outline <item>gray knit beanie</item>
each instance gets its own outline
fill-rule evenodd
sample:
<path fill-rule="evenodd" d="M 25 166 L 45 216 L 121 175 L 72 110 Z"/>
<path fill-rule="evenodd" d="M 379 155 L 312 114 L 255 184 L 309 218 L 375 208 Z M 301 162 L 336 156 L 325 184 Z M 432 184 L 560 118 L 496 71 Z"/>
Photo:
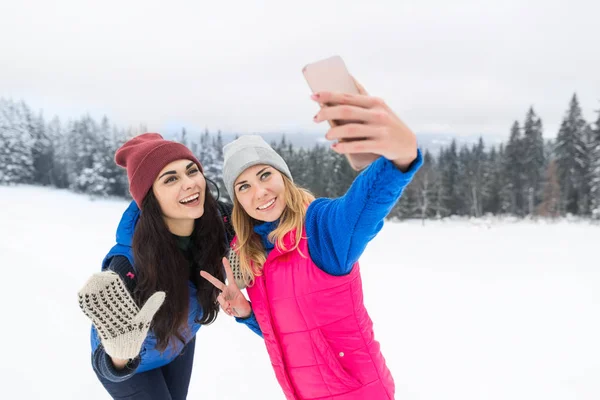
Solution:
<path fill-rule="evenodd" d="M 224 154 L 223 175 L 225 186 L 232 201 L 235 195 L 234 188 L 234 184 L 239 175 L 244 172 L 247 168 L 260 164 L 265 164 L 274 167 L 293 181 L 291 174 L 287 165 L 281 156 L 273 150 L 271 146 L 258 135 L 243 135 L 232 142 L 225 145 L 223 149 Z"/>

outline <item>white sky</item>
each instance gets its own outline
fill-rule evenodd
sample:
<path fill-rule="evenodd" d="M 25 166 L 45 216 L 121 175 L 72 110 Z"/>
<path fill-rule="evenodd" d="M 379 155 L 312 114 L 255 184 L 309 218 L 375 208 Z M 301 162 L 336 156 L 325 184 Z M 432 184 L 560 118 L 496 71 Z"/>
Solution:
<path fill-rule="evenodd" d="M 191 130 L 205 128 L 242 132 L 299 131 L 325 132 L 325 126 L 315 126 L 311 119 L 317 108 L 309 99 L 309 91 L 300 71 L 305 64 L 335 54 L 342 55 L 351 71 L 371 93 L 384 98 L 416 132 L 507 135 L 514 119 L 522 121 L 529 106 L 533 105 L 544 121 L 546 137 L 554 136 L 574 91 L 579 95 L 587 120 L 595 120 L 600 104 L 600 2 L 592 0 L 509 0 L 311 1 L 147 1 L 1 0 L 0 5 L 0 96 L 22 99 L 49 117 L 57 113 L 62 119 L 73 118 L 87 112 L 98 118 L 104 114 L 121 126 L 146 124 L 150 130 L 162 131 L 184 125 Z"/>

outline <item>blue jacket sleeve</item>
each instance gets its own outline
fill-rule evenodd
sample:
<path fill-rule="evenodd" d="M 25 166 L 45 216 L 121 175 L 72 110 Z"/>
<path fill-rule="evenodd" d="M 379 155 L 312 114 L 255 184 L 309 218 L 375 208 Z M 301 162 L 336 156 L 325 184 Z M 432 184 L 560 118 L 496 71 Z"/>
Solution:
<path fill-rule="evenodd" d="M 255 316 L 254 312 L 252 311 L 250 315 L 246 318 L 241 318 L 235 317 L 235 320 L 240 323 L 244 324 L 255 333 L 261 337 L 262 338 L 263 337 L 262 332 L 258 323 Z"/>
<path fill-rule="evenodd" d="M 410 182 L 423 162 L 421 151 L 419 149 L 417 157 L 406 172 L 402 172 L 390 161 L 383 157 L 376 160 L 365 170 L 359 174 L 344 196 L 336 199 L 321 198 L 313 201 L 307 209 L 306 220 L 306 231 L 310 256 L 317 266 L 329 274 L 339 276 L 348 274 L 368 244 L 382 228 L 385 218 L 401 196 L 404 189 Z"/>
<path fill-rule="evenodd" d="M 92 355 L 92 365 L 97 374 L 105 379 L 115 383 L 124 381 L 132 377 L 135 373 L 140 364 L 141 361 L 139 357 L 132 360 L 122 369 L 115 368 L 110 357 L 104 350 L 101 344 Z"/>

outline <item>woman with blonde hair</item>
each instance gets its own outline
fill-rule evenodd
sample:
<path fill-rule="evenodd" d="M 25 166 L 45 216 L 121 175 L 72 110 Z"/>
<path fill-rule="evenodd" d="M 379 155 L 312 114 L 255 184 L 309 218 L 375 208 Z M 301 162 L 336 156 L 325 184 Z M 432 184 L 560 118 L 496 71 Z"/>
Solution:
<path fill-rule="evenodd" d="M 381 99 L 368 96 L 363 89 L 360 95 L 324 92 L 313 95 L 312 99 L 320 104 L 337 104 L 321 109 L 314 121 L 355 120 L 350 124 L 331 127 L 325 136 L 330 140 L 357 139 L 340 141 L 331 146 L 339 154 L 374 153 L 381 156 L 357 177 L 345 195 L 336 199 L 316 199 L 308 192 L 296 186 L 284 160 L 259 136 L 243 136 L 224 147 L 224 182 L 233 202 L 233 223 L 236 235 L 232 243 L 231 266 L 225 261 L 228 281 L 226 285 L 205 271 L 200 274 L 222 291 L 218 300 L 225 312 L 243 323 L 248 315 L 256 318 L 261 329 L 276 377 L 288 399 L 394 399 L 394 382 L 373 332 L 373 324 L 363 303 L 362 284 L 358 260 L 368 243 L 381 229 L 385 218 L 423 162 L 415 136 Z M 246 286 L 250 304 L 240 291 L 239 286 Z"/>

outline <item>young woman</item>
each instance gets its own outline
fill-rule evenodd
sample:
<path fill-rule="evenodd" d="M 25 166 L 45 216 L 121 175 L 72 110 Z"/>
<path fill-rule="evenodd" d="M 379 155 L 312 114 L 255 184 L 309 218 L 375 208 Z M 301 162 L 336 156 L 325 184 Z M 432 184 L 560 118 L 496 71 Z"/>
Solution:
<path fill-rule="evenodd" d="M 224 147 L 224 180 L 230 196 L 234 201 L 233 220 L 236 236 L 231 246 L 238 263 L 233 269 L 225 262 L 229 282 L 227 286 L 207 271 L 200 273 L 222 291 L 218 299 L 225 312 L 243 322 L 251 309 L 260 326 L 276 377 L 288 399 L 394 399 L 394 382 L 373 332 L 373 325 L 363 303 L 362 285 L 358 260 L 368 243 L 381 229 L 385 218 L 422 163 L 415 136 L 382 100 L 367 95 L 361 87 L 361 95 L 322 92 L 312 96 L 317 103 L 338 105 L 324 108 L 315 116 L 315 121 L 351 120 L 357 122 L 341 126 L 334 126 L 325 134 L 328 139 L 361 139 L 333 144 L 334 151 L 342 154 L 368 152 L 381 156 L 359 175 L 343 198 L 316 200 L 306 191 L 296 186 L 285 162 L 271 147 L 258 136 L 243 136 Z M 247 301 L 233 281 L 237 275 L 245 286 L 252 305 Z"/>
<path fill-rule="evenodd" d="M 163 139 L 159 134 L 148 133 L 138 136 L 125 143 L 115 154 L 116 163 L 127 170 L 130 191 L 134 200 L 124 214 L 117 230 L 117 243 L 103 260 L 102 271 L 92 276 L 78 294 L 80 307 L 92 321 L 92 364 L 97 377 L 111 396 L 116 399 L 186 399 L 194 358 L 195 336 L 201 325 L 209 324 L 215 320 L 219 311 L 217 301 L 218 291 L 201 277 L 199 271 L 204 270 L 219 278 L 223 277 L 222 257 L 227 253 L 232 231 L 226 232 L 224 221 L 228 224 L 229 207 L 215 201 L 207 187 L 200 163 L 185 145 Z M 248 312 L 244 321 L 260 335 L 255 318 Z"/>

